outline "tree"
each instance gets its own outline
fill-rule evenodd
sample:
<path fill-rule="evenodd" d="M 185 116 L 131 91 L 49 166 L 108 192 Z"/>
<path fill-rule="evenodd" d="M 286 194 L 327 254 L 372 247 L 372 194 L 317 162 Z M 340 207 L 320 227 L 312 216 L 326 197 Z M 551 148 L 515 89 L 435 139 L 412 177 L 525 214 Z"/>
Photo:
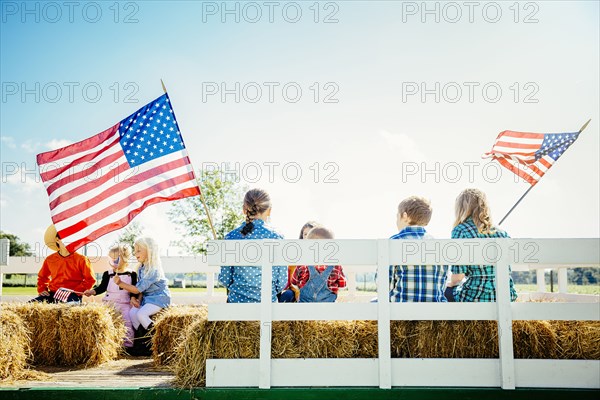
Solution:
<path fill-rule="evenodd" d="M 10 243 L 9 256 L 32 256 L 34 255 L 29 244 L 22 242 L 20 238 L 13 234 L 0 231 L 0 239 L 9 239 Z"/>
<path fill-rule="evenodd" d="M 242 213 L 243 196 L 247 188 L 237 183 L 237 176 L 227 175 L 228 179 L 224 179 L 220 171 L 207 171 L 201 170 L 199 173 L 202 192 L 211 216 L 218 239 L 223 239 L 227 233 L 238 226 L 244 219 Z M 197 254 L 205 253 L 205 242 L 213 237 L 206 213 L 199 196 L 182 199 L 174 203 L 168 213 L 170 220 L 178 225 L 178 230 L 184 234 L 184 239 L 176 243 L 187 249 L 190 253 Z"/>
<path fill-rule="evenodd" d="M 127 225 L 125 229 L 119 236 L 114 244 L 114 245 L 118 245 L 120 243 L 126 243 L 130 245 L 133 250 L 135 240 L 142 236 L 143 228 L 136 220 Z"/>

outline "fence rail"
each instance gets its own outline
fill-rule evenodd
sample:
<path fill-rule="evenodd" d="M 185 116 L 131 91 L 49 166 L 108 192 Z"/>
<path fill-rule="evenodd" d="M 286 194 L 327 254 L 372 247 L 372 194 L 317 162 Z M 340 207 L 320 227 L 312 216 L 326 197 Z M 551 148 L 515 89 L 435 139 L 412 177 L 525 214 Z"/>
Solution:
<path fill-rule="evenodd" d="M 599 239 L 480 239 L 476 240 L 435 240 L 413 241 L 367 240 L 304 241 L 214 241 L 209 243 L 208 265 L 262 266 L 261 304 L 209 304 L 209 320 L 260 320 L 260 358 L 255 360 L 206 360 L 207 387 L 256 386 L 268 389 L 273 386 L 377 386 L 384 389 L 395 386 L 499 386 L 506 390 L 518 387 L 559 387 L 600 388 L 600 360 L 514 360 L 512 323 L 513 319 L 600 320 L 599 304 L 519 304 L 510 302 L 509 283 L 509 264 L 574 265 L 596 266 L 600 264 Z M 414 303 L 390 304 L 388 296 L 388 270 L 390 264 L 434 264 L 495 265 L 498 302 L 485 304 L 439 304 Z M 498 324 L 499 359 L 392 359 L 390 347 L 390 320 L 430 320 L 496 320 Z M 284 320 L 378 320 L 378 359 L 313 359 L 295 360 L 271 359 L 271 321 Z M 333 264 L 345 265 L 375 264 L 377 268 L 377 304 L 271 304 L 272 269 L 274 265 L 305 264 Z"/>

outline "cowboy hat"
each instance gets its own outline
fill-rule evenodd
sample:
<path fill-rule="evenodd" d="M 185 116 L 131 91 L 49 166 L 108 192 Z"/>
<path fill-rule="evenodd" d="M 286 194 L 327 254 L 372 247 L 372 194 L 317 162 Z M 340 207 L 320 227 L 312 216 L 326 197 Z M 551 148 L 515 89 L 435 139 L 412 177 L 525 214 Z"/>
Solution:
<path fill-rule="evenodd" d="M 57 231 L 55 226 L 54 225 L 50 225 L 47 229 L 44 235 L 44 241 L 47 247 L 55 251 L 58 251 L 59 249 L 56 242 L 57 240 Z"/>

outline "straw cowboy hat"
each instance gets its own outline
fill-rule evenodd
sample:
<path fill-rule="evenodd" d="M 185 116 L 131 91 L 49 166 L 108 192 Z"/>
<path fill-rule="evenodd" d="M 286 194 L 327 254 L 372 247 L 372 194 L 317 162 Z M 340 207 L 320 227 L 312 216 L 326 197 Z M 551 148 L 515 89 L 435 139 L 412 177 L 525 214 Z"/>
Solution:
<path fill-rule="evenodd" d="M 57 231 L 54 225 L 50 225 L 47 229 L 44 235 L 44 241 L 47 247 L 55 251 L 56 251 L 60 250 L 56 243 Z"/>

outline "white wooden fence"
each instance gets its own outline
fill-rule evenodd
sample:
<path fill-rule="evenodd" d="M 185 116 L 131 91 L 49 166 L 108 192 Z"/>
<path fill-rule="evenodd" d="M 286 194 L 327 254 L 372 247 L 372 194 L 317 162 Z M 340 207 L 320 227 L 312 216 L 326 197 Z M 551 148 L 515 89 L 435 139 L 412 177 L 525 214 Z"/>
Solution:
<path fill-rule="evenodd" d="M 207 295 L 190 297 L 187 302 L 223 301 L 224 295 L 214 293 L 214 275 L 221 265 L 257 265 L 263 268 L 263 301 L 259 304 L 210 304 L 209 320 L 255 320 L 261 323 L 260 359 L 252 360 L 207 360 L 207 386 L 257 386 L 263 388 L 274 386 L 378 386 L 385 389 L 394 386 L 474 386 L 511 388 L 518 387 L 557 387 L 600 388 L 600 360 L 515 360 L 513 356 L 512 320 L 600 320 L 600 296 L 580 296 L 591 303 L 509 303 L 508 264 L 516 270 L 554 268 L 560 269 L 583 266 L 598 266 L 600 262 L 600 239 L 517 239 L 397 241 L 382 240 L 290 241 L 210 241 L 208 257 L 161 257 L 166 272 L 184 272 L 207 273 Z M 497 266 L 498 302 L 462 304 L 402 303 L 388 303 L 388 268 L 389 264 L 492 264 Z M 391 359 L 390 342 L 390 320 L 498 320 L 500 359 Z M 378 320 L 379 357 L 375 359 L 271 359 L 271 323 L 278 320 Z M 343 264 L 352 294 L 356 289 L 355 273 L 378 270 L 378 303 L 286 304 L 270 304 L 272 265 L 320 264 Z M 8 242 L 0 239 L 0 295 L 2 273 L 37 273 L 43 261 L 41 257 L 8 257 Z M 107 257 L 90 257 L 96 273 L 108 269 Z M 559 278 L 567 274 L 559 272 Z"/>
<path fill-rule="evenodd" d="M 282 241 L 215 241 L 208 244 L 208 265 L 262 266 L 261 304 L 209 304 L 209 320 L 260 321 L 260 358 L 239 360 L 211 359 L 206 361 L 207 387 L 340 386 L 378 386 L 385 389 L 394 386 L 458 386 L 515 388 L 526 387 L 600 388 L 600 360 L 515 360 L 513 352 L 512 320 L 600 320 L 600 303 L 510 303 L 508 265 L 519 264 L 594 266 L 600 265 L 599 239 L 595 239 L 507 239 L 392 241 L 388 240 Z M 390 345 L 390 320 L 494 320 L 498 321 L 499 359 L 392 359 Z M 388 269 L 390 264 L 491 264 L 496 266 L 497 303 L 390 303 L 388 297 Z M 378 320 L 378 359 L 271 359 L 271 322 L 284 320 Z M 340 264 L 346 267 L 354 265 L 377 265 L 378 303 L 271 304 L 272 265 Z"/>

